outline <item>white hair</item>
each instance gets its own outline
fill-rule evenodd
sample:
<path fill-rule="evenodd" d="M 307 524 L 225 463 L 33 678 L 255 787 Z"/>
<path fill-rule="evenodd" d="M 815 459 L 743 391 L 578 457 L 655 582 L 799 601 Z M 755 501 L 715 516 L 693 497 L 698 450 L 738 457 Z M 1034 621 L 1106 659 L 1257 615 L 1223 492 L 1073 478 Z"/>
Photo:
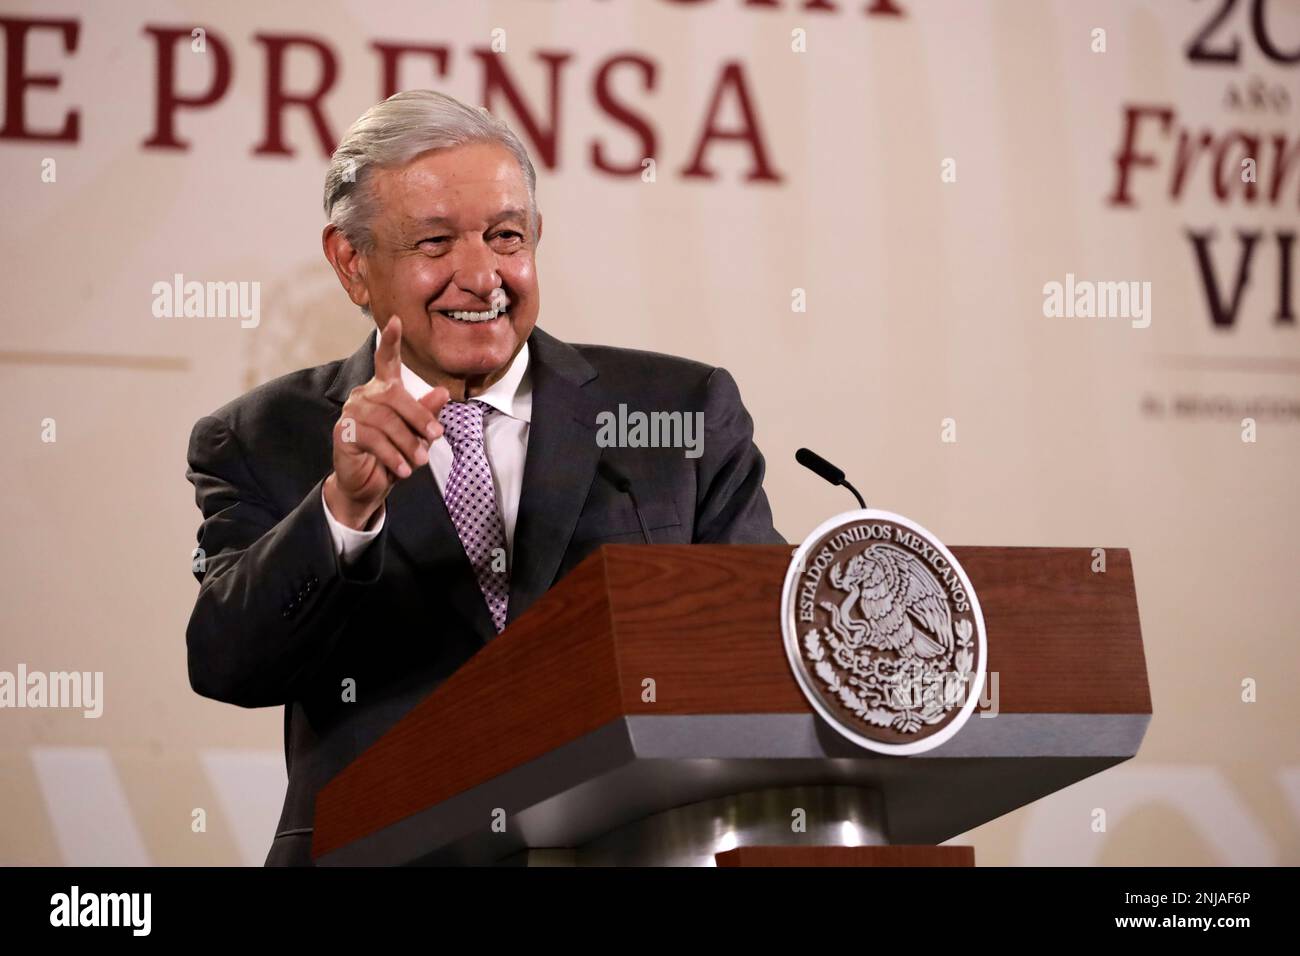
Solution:
<path fill-rule="evenodd" d="M 375 210 L 373 192 L 369 183 L 371 169 L 400 167 L 428 150 L 478 143 L 498 143 L 515 155 L 524 176 L 529 198 L 530 229 L 535 235 L 537 222 L 535 169 L 523 144 L 504 122 L 492 116 L 484 107 L 471 107 L 449 96 L 429 89 L 400 92 L 371 107 L 351 126 L 332 155 L 325 180 L 324 209 L 329 221 L 362 253 L 373 250 L 372 218 Z"/>

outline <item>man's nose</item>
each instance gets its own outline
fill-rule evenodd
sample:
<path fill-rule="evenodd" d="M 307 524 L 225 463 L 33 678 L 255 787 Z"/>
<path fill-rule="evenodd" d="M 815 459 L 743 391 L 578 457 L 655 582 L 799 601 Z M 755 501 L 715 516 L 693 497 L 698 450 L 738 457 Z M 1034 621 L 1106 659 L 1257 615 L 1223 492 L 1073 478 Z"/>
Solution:
<path fill-rule="evenodd" d="M 503 285 L 496 267 L 496 255 L 481 238 L 461 246 L 453 280 L 459 288 L 487 302 L 493 290 Z"/>

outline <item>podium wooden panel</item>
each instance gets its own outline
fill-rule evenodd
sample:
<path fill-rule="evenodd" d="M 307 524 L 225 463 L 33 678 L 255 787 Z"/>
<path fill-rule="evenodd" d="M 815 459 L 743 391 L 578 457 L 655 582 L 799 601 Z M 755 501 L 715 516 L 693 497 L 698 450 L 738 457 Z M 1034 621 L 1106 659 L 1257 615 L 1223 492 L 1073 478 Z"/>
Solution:
<path fill-rule="evenodd" d="M 493 863 L 529 847 L 574 847 L 661 810 L 742 791 L 809 784 L 872 787 L 883 792 L 891 843 L 936 844 L 1136 754 L 1152 713 L 1130 557 L 1126 549 L 1107 549 L 1107 572 L 1093 573 L 1091 548 L 953 547 L 980 599 L 986 624 L 990 678 L 997 672 L 998 716 L 974 715 L 953 739 L 926 754 L 901 759 L 865 752 L 816 719 L 789 670 L 779 628 L 780 591 L 792 549 L 784 546 L 613 545 L 594 553 L 320 791 L 317 802 L 312 856 L 321 864 Z M 495 809 L 506 812 L 506 833 L 494 832 L 488 823 Z M 654 680 L 654 701 L 642 699 L 646 679 Z"/>

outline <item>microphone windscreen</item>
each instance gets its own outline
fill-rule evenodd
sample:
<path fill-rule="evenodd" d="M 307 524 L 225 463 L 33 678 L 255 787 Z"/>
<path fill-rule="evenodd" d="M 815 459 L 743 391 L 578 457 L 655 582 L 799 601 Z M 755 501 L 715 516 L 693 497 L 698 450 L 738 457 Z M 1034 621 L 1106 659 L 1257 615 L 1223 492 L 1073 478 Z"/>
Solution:
<path fill-rule="evenodd" d="M 844 480 L 846 473 L 807 448 L 799 448 L 795 456 L 797 462 L 820 476 L 825 480 L 834 485 L 840 485 Z"/>

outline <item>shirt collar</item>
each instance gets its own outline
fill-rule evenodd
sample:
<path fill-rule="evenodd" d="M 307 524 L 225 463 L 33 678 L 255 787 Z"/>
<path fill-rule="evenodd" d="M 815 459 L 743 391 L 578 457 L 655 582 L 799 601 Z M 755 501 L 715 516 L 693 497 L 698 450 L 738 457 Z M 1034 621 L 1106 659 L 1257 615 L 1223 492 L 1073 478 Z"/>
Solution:
<path fill-rule="evenodd" d="M 528 342 L 525 342 L 513 360 L 505 375 L 481 394 L 473 397 L 495 408 L 508 416 L 527 423 L 531 423 L 532 395 Z M 432 390 L 431 386 L 403 363 L 401 367 L 402 382 L 408 391 L 417 401 Z M 380 336 L 376 335 L 374 344 L 377 350 Z"/>

